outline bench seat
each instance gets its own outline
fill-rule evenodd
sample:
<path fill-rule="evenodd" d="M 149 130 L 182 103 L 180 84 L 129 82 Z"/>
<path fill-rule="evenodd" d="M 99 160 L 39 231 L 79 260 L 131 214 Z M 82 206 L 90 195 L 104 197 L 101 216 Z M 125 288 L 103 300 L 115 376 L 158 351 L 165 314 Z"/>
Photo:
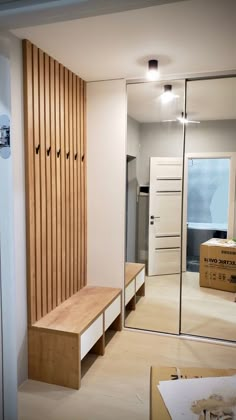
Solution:
<path fill-rule="evenodd" d="M 133 263 L 127 262 L 125 265 L 125 305 L 128 309 L 133 310 L 136 308 L 136 296 L 145 296 L 145 264 L 137 263 Z"/>
<path fill-rule="evenodd" d="M 32 379 L 77 389 L 79 389 L 81 382 L 81 361 L 86 354 L 90 351 L 103 356 L 105 349 L 105 332 L 109 327 L 120 331 L 122 327 L 121 306 L 121 289 L 105 287 L 94 287 L 86 286 L 74 295 L 62 303 L 57 307 L 30 327 L 29 328 L 29 378 Z"/>

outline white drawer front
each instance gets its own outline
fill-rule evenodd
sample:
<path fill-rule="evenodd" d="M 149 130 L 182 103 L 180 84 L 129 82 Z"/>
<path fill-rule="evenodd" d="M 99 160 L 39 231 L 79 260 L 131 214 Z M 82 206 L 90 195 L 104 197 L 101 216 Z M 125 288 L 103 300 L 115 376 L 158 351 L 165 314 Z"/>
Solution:
<path fill-rule="evenodd" d="M 180 247 L 181 243 L 181 239 L 179 235 L 179 237 L 172 237 L 171 236 L 167 237 L 155 238 L 155 248 L 167 248 L 176 247 Z"/>
<path fill-rule="evenodd" d="M 162 179 L 164 180 L 158 179 L 155 185 L 156 191 L 162 192 L 165 191 L 181 191 L 182 189 L 182 180 L 180 179 L 169 179 L 171 180 Z"/>
<path fill-rule="evenodd" d="M 81 336 L 81 361 L 84 357 L 98 340 L 103 334 L 103 314 L 101 314 L 88 328 Z"/>
<path fill-rule="evenodd" d="M 108 328 L 121 312 L 121 296 L 118 296 L 105 311 L 105 330 L 109 329 Z"/>
<path fill-rule="evenodd" d="M 179 273 L 180 271 L 180 249 L 170 249 L 164 250 L 160 249 L 155 251 L 155 271 L 158 275 Z"/>
<path fill-rule="evenodd" d="M 125 306 L 128 303 L 135 294 L 135 278 L 125 289 Z"/>
<path fill-rule="evenodd" d="M 138 273 L 138 275 L 136 277 L 136 291 L 138 291 L 140 287 L 144 284 L 145 278 L 145 269 L 142 269 L 140 273 Z"/>

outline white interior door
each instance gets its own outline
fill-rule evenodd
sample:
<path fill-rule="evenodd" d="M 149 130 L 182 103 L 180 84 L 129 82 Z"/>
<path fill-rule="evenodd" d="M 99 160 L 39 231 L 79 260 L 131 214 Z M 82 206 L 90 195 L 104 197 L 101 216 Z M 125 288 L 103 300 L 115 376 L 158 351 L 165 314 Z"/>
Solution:
<path fill-rule="evenodd" d="M 182 195 L 182 158 L 163 158 L 151 157 L 150 162 L 150 181 L 149 204 L 149 235 L 148 258 L 148 276 L 167 274 L 180 273 L 180 257 L 181 235 L 181 217 Z"/>

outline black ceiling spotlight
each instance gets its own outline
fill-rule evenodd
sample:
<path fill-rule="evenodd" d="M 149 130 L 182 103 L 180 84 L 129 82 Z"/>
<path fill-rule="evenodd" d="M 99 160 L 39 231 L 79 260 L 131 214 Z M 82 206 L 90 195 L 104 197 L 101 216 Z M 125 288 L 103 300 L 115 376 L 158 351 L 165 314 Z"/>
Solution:
<path fill-rule="evenodd" d="M 152 59 L 148 61 L 148 65 L 147 78 L 148 80 L 153 81 L 157 80 L 159 75 L 158 72 L 158 60 L 154 59 Z"/>

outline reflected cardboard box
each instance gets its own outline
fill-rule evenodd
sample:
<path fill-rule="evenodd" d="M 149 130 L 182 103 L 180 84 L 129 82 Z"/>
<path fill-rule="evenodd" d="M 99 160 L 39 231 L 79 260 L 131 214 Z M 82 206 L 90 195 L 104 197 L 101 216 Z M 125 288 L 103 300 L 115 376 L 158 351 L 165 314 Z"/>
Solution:
<path fill-rule="evenodd" d="M 200 286 L 210 288 L 226 291 L 232 292 L 236 292 L 236 243 L 230 240 L 224 239 L 215 239 L 215 238 L 201 244 L 200 249 Z"/>

